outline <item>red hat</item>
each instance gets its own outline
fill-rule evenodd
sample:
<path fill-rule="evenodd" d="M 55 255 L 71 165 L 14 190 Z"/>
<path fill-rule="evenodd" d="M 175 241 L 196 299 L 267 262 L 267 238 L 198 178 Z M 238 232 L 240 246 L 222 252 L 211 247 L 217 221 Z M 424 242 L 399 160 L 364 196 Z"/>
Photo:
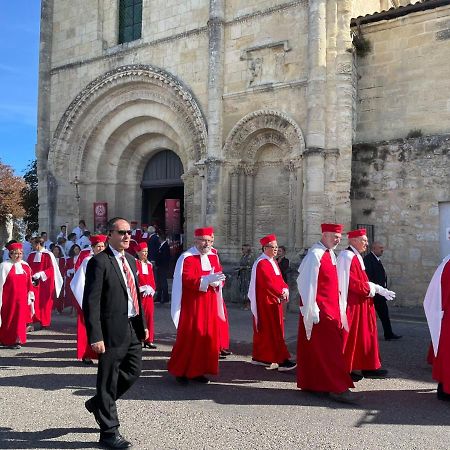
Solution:
<path fill-rule="evenodd" d="M 8 251 L 19 250 L 23 250 L 23 245 L 20 243 L 12 243 L 6 247 Z"/>
<path fill-rule="evenodd" d="M 260 242 L 261 246 L 265 246 L 266 245 L 270 242 L 278 240 L 275 234 L 270 234 L 260 239 Z"/>
<path fill-rule="evenodd" d="M 98 235 L 91 235 L 89 239 L 90 239 L 91 245 L 94 246 L 101 242 L 105 243 L 107 239 L 107 236 L 105 235 L 100 234 Z"/>
<path fill-rule="evenodd" d="M 137 224 L 137 221 L 131 221 L 130 224 Z"/>
<path fill-rule="evenodd" d="M 194 236 L 198 237 L 203 236 L 212 236 L 214 235 L 214 231 L 213 227 L 205 227 L 203 228 L 199 228 L 195 229 L 194 234 Z"/>
<path fill-rule="evenodd" d="M 327 232 L 342 233 L 344 227 L 342 224 L 324 223 L 320 225 L 322 226 L 321 227 L 322 233 Z"/>
<path fill-rule="evenodd" d="M 148 224 L 146 223 L 142 223 L 141 226 L 144 227 L 148 228 Z"/>
<path fill-rule="evenodd" d="M 136 252 L 141 251 L 145 249 L 148 249 L 148 246 L 146 242 L 141 242 L 135 246 L 135 250 Z"/>
<path fill-rule="evenodd" d="M 347 235 L 348 238 L 354 238 L 362 236 L 366 236 L 367 233 L 365 228 L 362 228 L 354 230 L 348 232 Z"/>

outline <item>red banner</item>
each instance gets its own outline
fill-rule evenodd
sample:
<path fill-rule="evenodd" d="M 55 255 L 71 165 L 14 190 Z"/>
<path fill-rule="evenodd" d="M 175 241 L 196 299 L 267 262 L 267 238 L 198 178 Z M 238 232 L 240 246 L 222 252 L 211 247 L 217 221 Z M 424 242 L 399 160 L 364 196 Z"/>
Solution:
<path fill-rule="evenodd" d="M 107 202 L 94 202 L 93 206 L 94 208 L 94 230 L 97 231 L 101 229 L 105 228 L 108 220 L 107 206 Z M 107 230 L 102 230 L 105 231 Z"/>
<path fill-rule="evenodd" d="M 169 237 L 181 233 L 181 199 L 165 199 L 165 223 L 166 233 Z"/>

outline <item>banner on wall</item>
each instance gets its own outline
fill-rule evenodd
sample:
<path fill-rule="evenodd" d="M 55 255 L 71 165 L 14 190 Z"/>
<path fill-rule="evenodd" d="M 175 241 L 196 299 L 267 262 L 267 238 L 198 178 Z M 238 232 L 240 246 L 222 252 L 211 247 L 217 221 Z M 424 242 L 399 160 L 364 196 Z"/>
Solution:
<path fill-rule="evenodd" d="M 105 228 L 108 221 L 107 206 L 107 202 L 94 202 L 93 206 L 94 208 L 94 230 L 96 231 Z"/>
<path fill-rule="evenodd" d="M 179 235 L 181 232 L 181 199 L 165 199 L 165 227 L 167 236 Z"/>

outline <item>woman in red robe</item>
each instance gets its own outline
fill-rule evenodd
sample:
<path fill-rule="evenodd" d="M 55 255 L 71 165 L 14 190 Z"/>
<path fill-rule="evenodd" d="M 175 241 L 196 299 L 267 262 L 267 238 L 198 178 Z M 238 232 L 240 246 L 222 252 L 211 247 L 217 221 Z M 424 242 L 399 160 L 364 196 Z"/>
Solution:
<path fill-rule="evenodd" d="M 248 296 L 250 300 L 253 317 L 253 340 L 252 363 L 258 365 L 264 365 L 271 369 L 277 369 L 281 371 L 287 371 L 295 368 L 296 364 L 290 360 L 290 354 L 285 343 L 284 336 L 283 303 L 287 302 L 289 298 L 288 286 L 284 280 L 275 258 L 277 254 L 278 247 L 275 235 L 268 235 L 260 240 L 263 252 L 253 265 Z"/>
<path fill-rule="evenodd" d="M 70 249 L 66 262 L 65 269 L 66 267 L 65 276 L 65 289 L 66 305 L 72 307 L 71 314 L 72 316 L 77 307 L 77 301 L 75 298 L 70 285 L 71 282 L 75 273 L 75 265 L 78 259 L 81 249 L 78 244 L 74 244 Z"/>
<path fill-rule="evenodd" d="M 21 344 L 26 343 L 26 324 L 30 317 L 29 308 L 29 303 L 34 300 L 34 296 L 31 270 L 28 264 L 22 261 L 23 253 L 23 248 L 21 243 L 13 243 L 8 246 L 10 260 L 4 262 L 0 264 L 0 344 L 20 349 Z"/>
<path fill-rule="evenodd" d="M 142 307 L 143 307 L 149 334 L 148 339 L 144 342 L 143 346 L 147 348 L 155 349 L 157 348 L 154 342 L 154 304 L 153 297 L 156 287 L 153 271 L 153 266 L 148 260 L 148 246 L 146 242 L 141 242 L 136 246 L 136 250 L 138 258 L 136 262 L 138 277 L 139 287 L 142 297 Z"/>
<path fill-rule="evenodd" d="M 53 243 L 50 249 L 58 263 L 58 266 L 62 277 L 65 279 L 66 267 L 66 259 L 63 254 L 63 252 L 60 246 Z M 54 298 L 54 302 L 53 309 L 61 313 L 65 306 L 65 291 L 64 284 L 59 296 Z"/>

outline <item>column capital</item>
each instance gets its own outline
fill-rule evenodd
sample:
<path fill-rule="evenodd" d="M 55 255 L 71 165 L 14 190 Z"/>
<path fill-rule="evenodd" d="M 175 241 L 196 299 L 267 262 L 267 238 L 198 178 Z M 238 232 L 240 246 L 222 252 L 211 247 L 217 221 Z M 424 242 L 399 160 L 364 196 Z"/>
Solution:
<path fill-rule="evenodd" d="M 325 155 L 325 149 L 320 147 L 309 147 L 304 150 L 303 155 L 306 156 L 318 155 L 323 156 Z"/>
<path fill-rule="evenodd" d="M 337 148 L 332 148 L 328 149 L 325 149 L 325 154 L 323 155 L 327 158 L 328 157 L 338 157 L 340 154 L 340 150 Z"/>

